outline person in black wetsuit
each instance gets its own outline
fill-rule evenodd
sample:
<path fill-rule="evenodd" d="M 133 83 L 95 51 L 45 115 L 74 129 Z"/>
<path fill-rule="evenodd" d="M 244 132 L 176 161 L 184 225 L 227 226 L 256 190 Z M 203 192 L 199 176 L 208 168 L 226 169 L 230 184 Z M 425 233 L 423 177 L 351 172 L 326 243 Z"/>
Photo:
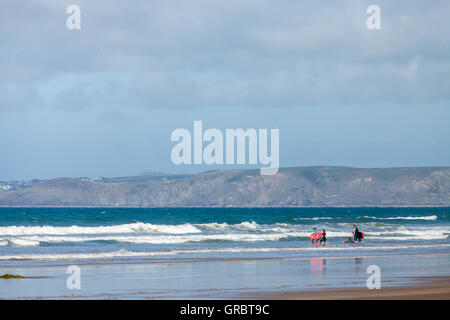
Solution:
<path fill-rule="evenodd" d="M 322 232 L 322 237 L 320 238 L 319 243 L 322 244 L 322 243 L 326 244 L 326 232 L 324 228 Z"/>
<path fill-rule="evenodd" d="M 361 235 L 361 234 L 356 226 L 357 225 L 353 225 L 353 240 L 354 242 L 361 241 L 362 236 Z"/>

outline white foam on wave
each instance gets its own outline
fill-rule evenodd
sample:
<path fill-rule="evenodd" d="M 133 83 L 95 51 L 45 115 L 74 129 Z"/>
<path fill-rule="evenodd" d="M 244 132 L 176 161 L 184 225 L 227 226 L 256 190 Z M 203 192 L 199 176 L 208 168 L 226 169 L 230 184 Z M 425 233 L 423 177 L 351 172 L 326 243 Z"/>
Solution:
<path fill-rule="evenodd" d="M 96 236 L 28 236 L 14 239 L 14 240 L 6 239 L 9 241 L 20 241 L 25 244 L 26 242 L 33 243 L 45 242 L 50 243 L 77 242 L 102 241 L 114 241 L 124 243 L 147 244 L 175 244 L 193 242 L 216 241 L 240 241 L 247 242 L 270 241 L 276 241 L 288 237 L 301 237 L 306 235 L 299 233 L 282 233 L 274 234 L 264 233 L 258 234 L 238 233 L 233 233 L 229 234 L 212 234 L 184 235 L 172 235 L 134 236 L 124 236 L 120 235 L 114 236 L 112 235 Z"/>
<path fill-rule="evenodd" d="M 309 239 L 311 231 L 305 229 L 301 226 L 290 225 L 285 227 L 281 225 L 277 226 L 272 225 L 262 226 L 250 223 L 246 224 L 232 225 L 231 231 L 226 229 L 231 227 L 224 226 L 214 232 L 201 233 L 171 234 L 151 234 L 147 233 L 125 234 L 96 234 L 92 235 L 88 234 L 79 235 L 75 234 L 63 235 L 36 235 L 9 237 L 0 240 L 2 245 L 31 246 L 36 246 L 43 242 L 48 243 L 80 242 L 101 241 L 125 243 L 146 244 L 176 244 L 192 242 L 224 241 L 243 242 L 252 242 L 275 241 L 291 238 L 304 238 Z M 423 227 L 405 227 L 402 226 L 394 228 L 377 228 L 373 230 L 364 231 L 364 238 L 376 240 L 438 240 L 447 239 L 450 234 L 450 227 L 435 227 L 431 228 Z M 327 238 L 340 238 L 345 239 L 351 235 L 350 231 L 327 230 Z"/>
<path fill-rule="evenodd" d="M 432 228 L 422 227 L 414 227 L 416 228 L 408 227 L 404 227 L 402 226 L 391 230 L 379 232 L 368 232 L 367 234 L 375 237 L 378 239 L 384 239 L 407 240 L 431 240 L 446 239 L 450 234 L 450 227 L 436 227 Z"/>
<path fill-rule="evenodd" d="M 40 244 L 40 242 L 36 240 L 23 239 L 17 238 L 13 238 L 15 239 L 10 239 L 0 240 L 0 246 L 39 246 Z"/>
<path fill-rule="evenodd" d="M 214 222 L 212 223 L 199 224 L 196 226 L 209 230 L 218 231 L 222 231 L 226 230 L 230 228 L 230 225 L 226 223 L 220 223 Z"/>
<path fill-rule="evenodd" d="M 303 238 L 308 239 L 312 230 L 310 226 L 299 224 L 276 223 L 272 224 L 259 224 L 254 221 L 245 221 L 237 224 L 219 223 L 215 222 L 200 224 L 159 225 L 139 222 L 128 224 L 89 227 L 79 226 L 62 227 L 48 226 L 14 226 L 0 227 L 0 246 L 39 246 L 42 242 L 52 243 L 101 241 L 105 241 L 142 244 L 176 244 L 192 242 L 222 241 L 249 242 L 277 241 L 289 238 Z M 434 226 L 426 227 L 422 226 L 390 225 L 377 226 L 374 222 L 358 225 L 364 233 L 366 239 L 383 240 L 437 240 L 448 239 L 450 232 L 450 226 Z M 345 239 L 351 235 L 351 227 L 347 224 L 338 223 L 326 226 L 328 238 L 340 238 Z M 420 217 L 409 217 L 416 219 Z M 426 216 L 430 218 L 436 216 Z"/>
<path fill-rule="evenodd" d="M 310 218 L 306 217 L 299 217 L 297 218 L 292 218 L 295 220 L 311 220 L 315 221 L 320 220 L 330 220 L 335 218 L 329 217 L 314 217 Z"/>
<path fill-rule="evenodd" d="M 312 231 L 310 227 L 307 227 L 303 225 L 282 223 L 268 224 L 266 225 L 257 223 L 253 221 L 251 222 L 243 222 L 238 224 L 216 223 L 196 224 L 195 226 L 205 231 L 228 232 L 245 231 L 263 233 L 283 233 L 289 236 L 293 233 L 296 233 L 296 237 L 309 237 Z M 349 232 L 329 231 L 331 232 L 326 234 L 331 237 L 338 236 L 348 236 Z"/>
<path fill-rule="evenodd" d="M 223 223 L 216 223 L 218 222 L 199 224 L 195 224 L 196 227 L 203 228 L 209 230 L 217 231 L 230 230 L 234 229 L 237 230 L 256 230 L 262 228 L 262 226 L 253 221 L 252 222 L 244 221 L 244 222 L 237 224 L 229 224 L 225 222 Z"/>
<path fill-rule="evenodd" d="M 238 228 L 249 229 L 254 230 L 258 229 L 259 225 L 254 221 L 250 222 L 243 222 L 237 225 Z"/>
<path fill-rule="evenodd" d="M 417 249 L 446 248 L 450 247 L 450 244 L 432 244 L 428 245 L 413 245 L 379 246 L 362 246 L 356 245 L 333 247 L 328 246 L 300 247 L 266 248 L 245 248 L 241 247 L 229 248 L 205 249 L 191 249 L 181 250 L 159 251 L 130 251 L 123 249 L 110 252 L 86 253 L 62 254 L 34 254 L 12 255 L 0 255 L 0 260 L 72 260 L 95 259 L 107 259 L 127 257 L 136 257 L 159 256 L 186 254 L 217 253 L 253 253 L 276 252 L 295 252 L 324 251 L 359 251 L 364 250 L 368 251 L 379 250 L 394 250 Z"/>
<path fill-rule="evenodd" d="M 435 215 L 430 215 L 432 216 L 427 216 L 409 217 L 405 217 L 401 216 L 397 217 L 382 217 L 368 216 L 364 216 L 363 218 L 379 220 L 427 220 L 431 221 L 436 220 L 439 218 Z"/>
<path fill-rule="evenodd" d="M 171 225 L 158 225 L 138 222 L 136 223 L 107 226 L 88 227 L 80 226 L 61 227 L 47 226 L 16 226 L 0 227 L 0 236 L 40 235 L 61 235 L 84 234 L 106 234 L 129 233 L 151 233 L 174 234 L 198 233 L 202 231 L 191 224 Z"/>
<path fill-rule="evenodd" d="M 136 252 L 130 251 L 123 249 L 111 252 L 89 253 L 62 254 L 36 254 L 14 255 L 8 255 L 0 256 L 0 260 L 65 260 L 74 260 L 93 259 L 112 258 L 146 256 L 169 255 L 176 254 L 176 252 L 165 251 L 147 252 Z"/>

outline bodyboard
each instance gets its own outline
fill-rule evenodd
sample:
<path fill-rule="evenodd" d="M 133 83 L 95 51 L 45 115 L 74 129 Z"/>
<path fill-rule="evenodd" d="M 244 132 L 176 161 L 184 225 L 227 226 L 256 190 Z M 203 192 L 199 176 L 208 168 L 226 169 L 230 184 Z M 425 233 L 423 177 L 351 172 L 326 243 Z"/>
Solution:
<path fill-rule="evenodd" d="M 322 238 L 323 236 L 322 232 L 317 232 L 319 233 L 314 233 L 310 234 L 310 236 L 311 240 L 316 240 Z"/>

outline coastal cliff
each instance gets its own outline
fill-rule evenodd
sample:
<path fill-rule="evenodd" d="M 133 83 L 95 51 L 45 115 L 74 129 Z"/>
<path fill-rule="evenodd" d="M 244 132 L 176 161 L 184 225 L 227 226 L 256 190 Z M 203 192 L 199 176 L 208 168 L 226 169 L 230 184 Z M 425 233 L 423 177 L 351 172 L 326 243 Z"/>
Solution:
<path fill-rule="evenodd" d="M 45 180 L 34 180 L 30 182 L 0 182 L 0 206 L 85 206 L 114 207 L 181 207 L 206 206 L 225 207 L 229 206 L 244 207 L 361 206 L 450 206 L 450 167 L 377 168 L 369 169 L 342 167 L 316 166 L 318 167 L 305 167 L 281 168 L 278 174 L 270 176 L 261 176 L 258 170 L 236 170 L 210 171 L 193 175 L 173 175 L 151 174 L 132 177 L 112 178 L 61 178 Z"/>

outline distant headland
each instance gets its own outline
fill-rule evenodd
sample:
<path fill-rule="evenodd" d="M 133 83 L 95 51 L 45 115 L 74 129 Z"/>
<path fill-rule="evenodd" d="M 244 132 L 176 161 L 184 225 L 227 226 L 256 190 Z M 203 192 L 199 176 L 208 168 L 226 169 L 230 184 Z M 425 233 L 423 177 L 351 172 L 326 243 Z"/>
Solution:
<path fill-rule="evenodd" d="M 361 168 L 326 166 L 281 168 L 277 174 L 270 176 L 261 176 L 259 170 L 234 170 L 212 171 L 189 175 L 147 174 L 129 177 L 111 178 L 60 178 L 44 180 L 0 182 L 0 206 L 45 207 L 49 206 L 62 207 L 327 207 L 382 206 L 386 207 L 403 206 L 450 206 L 450 167 Z"/>

